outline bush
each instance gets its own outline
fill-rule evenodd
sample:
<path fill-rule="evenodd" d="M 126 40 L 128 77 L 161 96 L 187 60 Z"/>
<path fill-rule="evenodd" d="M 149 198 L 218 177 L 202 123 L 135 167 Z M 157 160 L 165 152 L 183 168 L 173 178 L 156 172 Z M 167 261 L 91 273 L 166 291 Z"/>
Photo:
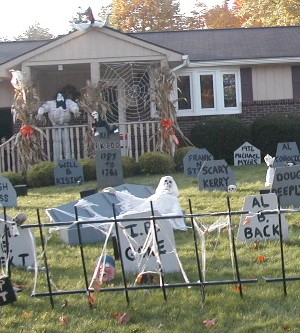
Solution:
<path fill-rule="evenodd" d="M 233 164 L 234 155 L 234 151 L 242 145 L 245 141 L 251 142 L 251 135 L 250 126 L 248 125 L 240 119 L 232 117 L 219 117 L 215 118 L 210 118 L 196 124 L 191 131 L 191 141 L 197 148 L 205 148 L 213 155 L 214 159 L 225 159 L 228 164 Z"/>
<path fill-rule="evenodd" d="M 123 158 L 122 156 L 122 161 L 123 173 L 124 177 L 130 177 L 139 174 L 140 170 L 139 169 L 139 165 L 135 160 L 133 157 L 125 156 Z"/>
<path fill-rule="evenodd" d="M 291 142 L 296 142 L 298 147 L 300 143 L 300 117 L 293 115 L 279 115 L 275 116 L 262 117 L 257 119 L 252 123 L 251 128 L 252 135 L 253 141 L 253 145 L 260 149 L 262 156 L 269 154 L 272 156 L 276 156 L 277 145 L 278 143 Z"/>
<path fill-rule="evenodd" d="M 10 181 L 13 186 L 18 185 L 26 184 L 26 180 L 25 179 L 21 173 L 11 172 L 4 172 L 0 175 L 6 178 Z"/>
<path fill-rule="evenodd" d="M 31 167 L 27 172 L 27 182 L 29 187 L 36 187 L 51 186 L 55 185 L 54 172 L 55 167 L 55 163 L 53 162 L 41 162 Z"/>
<path fill-rule="evenodd" d="M 140 158 L 139 163 L 140 169 L 143 174 L 165 174 L 174 171 L 174 162 L 173 158 L 169 155 L 164 153 L 158 152 L 150 152 L 143 154 Z"/>
<path fill-rule="evenodd" d="M 96 170 L 96 161 L 97 160 L 88 158 L 89 159 L 83 159 L 79 160 L 80 165 L 82 166 L 83 170 L 84 181 L 88 181 L 95 180 L 97 179 Z"/>
<path fill-rule="evenodd" d="M 195 149 L 195 147 L 189 146 L 188 147 L 184 147 L 177 149 L 177 150 L 174 157 L 175 168 L 178 172 L 179 171 L 183 170 L 183 160 L 186 154 L 190 151 L 194 149 Z"/>

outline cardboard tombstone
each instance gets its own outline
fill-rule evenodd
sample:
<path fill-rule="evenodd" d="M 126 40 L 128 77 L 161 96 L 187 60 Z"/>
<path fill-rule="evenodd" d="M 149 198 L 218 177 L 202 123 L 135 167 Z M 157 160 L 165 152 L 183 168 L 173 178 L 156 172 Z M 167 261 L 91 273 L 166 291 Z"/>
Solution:
<path fill-rule="evenodd" d="M 254 195 L 245 197 L 243 211 L 250 212 L 246 214 L 241 215 L 240 223 L 237 235 L 237 241 L 242 242 L 246 242 L 270 240 L 276 240 L 280 239 L 279 218 L 278 214 L 274 213 L 270 214 L 264 214 L 259 212 L 266 210 L 277 210 L 278 205 L 276 194 L 272 193 L 264 194 L 256 196 Z M 285 241 L 289 240 L 289 234 L 288 225 L 284 214 L 281 214 L 280 219 L 281 219 L 282 233 L 283 240 Z"/>
<path fill-rule="evenodd" d="M 96 161 L 96 167 L 97 181 L 99 186 L 103 188 L 108 187 L 120 185 L 123 183 L 123 174 L 121 152 L 120 138 L 119 133 L 109 133 L 106 128 L 100 126 L 97 130 L 98 135 L 94 136 L 95 157 Z"/>
<path fill-rule="evenodd" d="M 54 170 L 55 184 L 57 186 L 62 186 L 79 185 L 83 183 L 84 182 L 83 169 L 82 167 L 76 160 L 72 159 L 66 159 L 64 160 L 59 160 Z"/>
<path fill-rule="evenodd" d="M 277 194 L 281 206 L 285 208 L 289 206 L 300 207 L 300 165 L 291 165 L 293 166 L 281 167 L 275 168 L 275 172 L 272 185 L 272 191 Z"/>
<path fill-rule="evenodd" d="M 6 178 L 2 176 L 0 176 L 0 207 L 17 207 L 17 196 L 16 191 L 9 180 L 9 179 Z"/>
<path fill-rule="evenodd" d="M 198 174 L 198 184 L 200 190 L 205 190 L 212 191 L 214 190 L 227 191 L 229 186 L 236 185 L 236 181 L 234 173 L 225 160 L 214 160 L 212 161 L 208 161 L 204 162 Z"/>
<path fill-rule="evenodd" d="M 209 161 L 214 159 L 212 155 L 206 149 L 202 149 L 196 148 L 190 151 L 184 156 L 183 160 L 184 170 L 184 174 L 191 177 L 197 177 L 202 165 L 205 161 Z"/>
<path fill-rule="evenodd" d="M 234 151 L 234 165 L 236 166 L 249 165 L 254 165 L 261 164 L 261 154 L 260 150 L 249 143 L 245 142 L 244 144 L 240 146 L 237 150 Z"/>
<path fill-rule="evenodd" d="M 8 216 L 6 218 L 7 223 L 5 223 L 3 216 L 0 215 L 0 255 L 1 265 L 5 266 L 6 259 L 9 259 L 10 264 L 16 267 L 23 268 L 33 267 L 36 259 L 36 248 L 35 239 L 32 232 L 29 228 L 25 228 L 17 227 L 16 223 L 14 223 L 16 216 L 14 219 Z"/>
<path fill-rule="evenodd" d="M 6 305 L 14 302 L 17 300 L 15 292 L 11 281 L 9 277 L 1 277 L 0 280 L 0 306 Z"/>
<path fill-rule="evenodd" d="M 277 146 L 276 157 L 274 163 L 274 167 L 282 167 L 286 165 L 287 163 L 296 164 L 300 164 L 300 157 L 298 148 L 296 142 L 288 142 L 284 143 L 278 143 Z"/>
<path fill-rule="evenodd" d="M 164 273 L 181 271 L 179 265 L 175 252 L 176 248 L 174 234 L 172 227 L 165 219 L 156 219 L 155 222 L 157 234 L 157 248 L 154 244 L 155 240 L 155 236 L 152 232 L 152 240 L 147 238 L 151 229 L 151 224 L 153 223 L 150 218 L 152 212 L 144 212 L 146 213 L 126 214 L 122 215 L 124 219 L 137 218 L 143 220 L 120 222 L 118 225 L 121 252 L 125 273 L 140 273 L 143 271 L 159 271 L 159 257 L 161 261 L 161 267 Z M 159 213 L 155 212 L 154 216 L 159 217 Z M 154 251 L 156 247 L 157 252 Z"/>

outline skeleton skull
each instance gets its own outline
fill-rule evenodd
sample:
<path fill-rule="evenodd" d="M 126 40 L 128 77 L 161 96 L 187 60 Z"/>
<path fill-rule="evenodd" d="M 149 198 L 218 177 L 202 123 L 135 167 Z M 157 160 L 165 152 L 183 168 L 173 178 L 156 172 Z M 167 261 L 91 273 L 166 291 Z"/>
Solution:
<path fill-rule="evenodd" d="M 236 185 L 229 185 L 227 189 L 228 192 L 236 192 L 237 188 Z"/>
<path fill-rule="evenodd" d="M 91 114 L 95 121 L 99 121 L 99 115 L 97 111 L 93 111 L 92 114 Z"/>

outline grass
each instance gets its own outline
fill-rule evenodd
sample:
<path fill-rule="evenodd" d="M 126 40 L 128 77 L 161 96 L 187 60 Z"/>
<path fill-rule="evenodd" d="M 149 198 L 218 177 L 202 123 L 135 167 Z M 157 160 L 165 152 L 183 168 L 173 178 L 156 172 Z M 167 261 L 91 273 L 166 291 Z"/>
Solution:
<path fill-rule="evenodd" d="M 161 290 L 142 290 L 129 292 L 130 304 L 127 304 L 124 292 L 106 292 L 96 293 L 96 307 L 91 310 L 86 294 L 54 296 L 54 309 L 52 309 L 48 297 L 32 297 L 34 276 L 32 272 L 18 268 L 12 268 L 12 278 L 15 283 L 23 285 L 23 291 L 19 293 L 17 302 L 1 307 L 1 332 L 7 333 L 20 332 L 68 332 L 77 333 L 160 332 L 188 332 L 192 333 L 215 332 L 221 333 L 238 332 L 300 332 L 299 309 L 300 293 L 299 289 L 300 281 L 287 282 L 287 295 L 284 296 L 282 283 L 268 283 L 261 277 L 266 276 L 272 277 L 281 276 L 280 245 L 278 241 L 266 241 L 257 245 L 236 243 L 240 273 L 242 279 L 258 279 L 258 283 L 243 284 L 243 297 L 235 290 L 234 285 L 215 285 L 205 287 L 205 301 L 202 297 L 199 287 L 167 289 L 167 300 L 165 301 Z M 67 245 L 61 242 L 59 234 L 53 233 L 52 238 L 48 241 L 47 254 L 53 282 L 60 290 L 84 289 L 84 279 L 79 247 Z M 37 223 L 36 209 L 39 208 L 43 222 L 49 222 L 44 209 L 67 203 L 80 198 L 79 191 L 97 187 L 96 182 L 88 182 L 78 187 L 53 187 L 29 189 L 27 196 L 18 198 L 19 208 L 8 209 L 8 215 L 13 216 L 19 211 L 25 211 L 29 217 L 27 223 Z M 226 201 L 227 193 L 217 191 L 213 192 L 199 191 L 197 181 L 180 173 L 172 174 L 180 190 L 180 199 L 183 209 L 189 213 L 189 198 L 195 213 L 223 211 L 228 210 Z M 231 262 L 231 254 L 228 233 L 222 232 L 218 238 L 217 233 L 209 234 L 206 240 L 206 281 L 233 279 L 235 275 Z M 242 210 L 245 196 L 259 194 L 259 189 L 263 187 L 266 169 L 264 165 L 254 166 L 235 167 L 234 171 L 237 179 L 238 191 L 230 194 L 231 210 Z M 297 214 L 290 214 L 287 218 L 290 228 L 290 240 L 284 244 L 285 263 L 287 276 L 300 276 L 299 269 L 300 243 L 299 238 L 300 232 Z M 178 252 L 185 271 L 191 281 L 198 281 L 192 230 L 186 232 L 176 231 L 175 235 Z M 100 254 L 102 244 L 85 244 L 84 250 L 88 274 L 91 276 L 97 259 Z M 124 182 L 157 186 L 160 176 L 126 178 Z M 128 313 L 132 319 L 126 325 L 122 325 L 113 317 L 113 313 Z M 48 291 L 45 274 L 40 272 L 37 291 Z M 180 274 L 173 273 L 165 275 L 166 282 L 184 282 Z M 118 274 L 113 282 L 114 286 L 122 286 L 121 270 L 118 266 Z M 215 325 L 207 328 L 203 321 L 215 318 Z M 233 217 L 236 235 L 240 217 Z M 207 224 L 217 220 L 211 217 L 202 219 Z M 63 324 L 59 319 L 63 315 L 68 318 L 68 322 Z M 39 255 L 41 253 L 39 237 L 36 237 Z M 264 256 L 266 260 L 262 262 L 257 261 L 258 256 Z M 128 276 L 130 285 L 133 281 L 133 277 Z M 67 300 L 69 306 L 63 306 Z"/>

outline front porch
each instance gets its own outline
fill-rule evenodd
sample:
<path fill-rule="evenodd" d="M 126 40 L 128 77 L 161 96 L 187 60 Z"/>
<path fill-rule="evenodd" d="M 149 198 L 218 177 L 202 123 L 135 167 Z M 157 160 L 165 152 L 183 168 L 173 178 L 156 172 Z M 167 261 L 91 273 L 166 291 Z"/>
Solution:
<path fill-rule="evenodd" d="M 42 148 L 46 157 L 46 161 L 56 161 L 62 159 L 67 159 L 72 158 L 77 160 L 89 158 L 93 158 L 94 154 L 90 140 L 89 125 L 85 124 L 83 125 L 75 125 L 63 127 L 42 127 L 43 135 L 41 133 Z M 120 123 L 116 124 L 121 129 L 120 134 L 120 138 L 121 152 L 122 156 L 128 156 L 133 157 L 137 162 L 144 153 L 157 150 L 157 138 L 155 134 L 158 132 L 159 121 L 149 121 L 145 122 L 140 122 Z M 21 172 L 20 165 L 20 155 L 22 153 L 15 144 L 16 134 L 8 140 L 0 145 L 0 173 L 7 172 Z"/>

